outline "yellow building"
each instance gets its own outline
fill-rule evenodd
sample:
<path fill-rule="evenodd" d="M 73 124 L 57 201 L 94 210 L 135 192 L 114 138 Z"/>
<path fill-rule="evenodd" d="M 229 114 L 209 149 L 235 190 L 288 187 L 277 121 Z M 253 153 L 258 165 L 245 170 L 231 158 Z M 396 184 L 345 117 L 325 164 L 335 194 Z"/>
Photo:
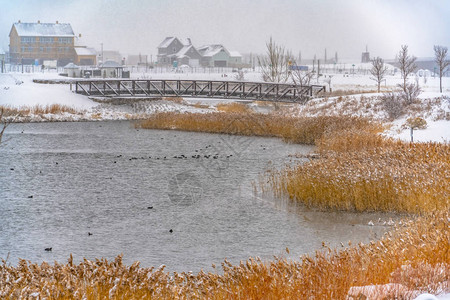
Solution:
<path fill-rule="evenodd" d="M 10 59 L 12 64 L 35 64 L 36 60 L 40 65 L 45 60 L 57 60 L 59 66 L 64 66 L 71 62 L 76 61 L 76 53 L 74 49 L 74 40 L 75 36 L 70 24 L 66 23 L 40 23 L 40 20 L 36 23 L 23 23 L 19 22 L 13 24 L 9 35 L 10 39 Z"/>

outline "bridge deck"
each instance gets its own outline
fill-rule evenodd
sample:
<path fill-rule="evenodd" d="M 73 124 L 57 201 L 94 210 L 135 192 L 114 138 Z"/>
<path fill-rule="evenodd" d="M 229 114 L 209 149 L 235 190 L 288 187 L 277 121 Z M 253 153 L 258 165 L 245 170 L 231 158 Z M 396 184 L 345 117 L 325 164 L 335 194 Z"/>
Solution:
<path fill-rule="evenodd" d="M 135 96 L 154 97 L 176 96 L 183 97 L 214 98 L 244 99 L 251 100 L 280 101 L 297 102 L 314 95 L 321 91 L 325 91 L 325 87 L 320 85 L 301 86 L 290 84 L 283 84 L 263 82 L 210 81 L 210 80 L 137 80 L 128 79 L 100 80 L 84 80 L 75 82 L 75 93 L 91 96 L 100 96 L 135 97 Z"/>

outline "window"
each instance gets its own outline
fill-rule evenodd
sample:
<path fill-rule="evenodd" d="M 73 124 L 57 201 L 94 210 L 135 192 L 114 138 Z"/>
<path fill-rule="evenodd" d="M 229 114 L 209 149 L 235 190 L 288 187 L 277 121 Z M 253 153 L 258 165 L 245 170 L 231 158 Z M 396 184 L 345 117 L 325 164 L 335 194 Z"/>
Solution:
<path fill-rule="evenodd" d="M 21 48 L 21 52 L 25 52 L 25 47 L 23 45 Z"/>
<path fill-rule="evenodd" d="M 44 52 L 44 48 L 43 47 L 39 47 L 39 52 Z"/>
<path fill-rule="evenodd" d="M 41 37 L 40 40 L 40 42 L 45 44 L 46 43 L 48 44 L 53 43 L 53 38 L 49 37 Z"/>
<path fill-rule="evenodd" d="M 35 42 L 35 38 L 33 37 L 21 37 L 21 42 L 24 43 L 31 43 Z"/>
<path fill-rule="evenodd" d="M 60 37 L 59 39 L 58 37 L 58 43 L 65 44 L 70 44 L 71 42 L 71 38 Z"/>
<path fill-rule="evenodd" d="M 33 47 L 29 46 L 28 48 L 28 52 L 33 52 Z"/>

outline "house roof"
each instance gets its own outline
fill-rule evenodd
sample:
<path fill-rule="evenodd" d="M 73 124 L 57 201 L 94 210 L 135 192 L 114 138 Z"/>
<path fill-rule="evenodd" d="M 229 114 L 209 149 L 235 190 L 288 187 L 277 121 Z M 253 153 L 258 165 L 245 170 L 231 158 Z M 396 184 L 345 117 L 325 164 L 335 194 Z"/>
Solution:
<path fill-rule="evenodd" d="M 190 45 L 186 45 L 181 49 L 180 50 L 176 55 L 176 56 L 180 58 L 186 56 L 187 52 L 192 48 L 195 52 L 199 52 L 198 51 L 192 44 Z"/>
<path fill-rule="evenodd" d="M 162 43 L 157 47 L 160 48 L 166 48 L 176 39 L 178 38 L 174 37 L 166 37 Z"/>
<path fill-rule="evenodd" d="M 64 69 L 79 69 L 80 67 L 73 63 L 70 63 L 65 66 L 64 65 Z"/>
<path fill-rule="evenodd" d="M 105 62 L 99 67 L 102 68 L 123 68 L 123 66 L 122 66 L 116 62 L 114 61 L 109 60 Z"/>
<path fill-rule="evenodd" d="M 89 56 L 96 55 L 96 50 L 92 48 L 82 47 L 74 47 L 75 51 L 78 56 Z"/>
<path fill-rule="evenodd" d="M 223 45 L 219 44 L 214 44 L 212 45 L 206 45 L 199 48 L 198 49 L 199 52 L 205 57 L 211 57 L 223 50 L 229 55 L 231 55 L 230 54 Z"/>
<path fill-rule="evenodd" d="M 60 37 L 75 37 L 74 33 L 70 24 L 66 23 L 14 23 L 13 26 L 16 30 L 19 36 L 39 36 Z"/>

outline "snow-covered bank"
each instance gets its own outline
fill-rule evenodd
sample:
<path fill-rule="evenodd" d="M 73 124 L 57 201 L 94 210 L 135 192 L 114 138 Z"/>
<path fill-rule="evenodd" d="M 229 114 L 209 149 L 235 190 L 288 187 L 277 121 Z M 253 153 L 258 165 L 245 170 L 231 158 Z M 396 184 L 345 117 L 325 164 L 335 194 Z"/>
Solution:
<path fill-rule="evenodd" d="M 42 84 L 33 82 L 33 79 L 68 79 L 55 73 L 2 73 L 0 77 L 0 105 L 14 108 L 40 106 L 55 104 L 67 106 L 75 109 L 77 113 L 43 114 L 35 115 L 31 114 L 16 120 L 24 122 L 55 121 L 85 121 L 133 119 L 144 118 L 150 114 L 158 112 L 198 112 L 202 113 L 215 110 L 215 104 L 222 102 L 219 98 L 209 101 L 202 99 L 186 99 L 180 102 L 161 100 L 145 101 L 119 105 L 107 104 L 100 104 L 85 96 L 76 94 L 71 91 L 69 84 Z M 450 142 L 450 78 L 443 78 L 444 93 L 438 93 L 439 82 L 438 78 L 427 78 L 426 83 L 422 77 L 419 81 L 424 92 L 420 95 L 421 103 L 416 105 L 402 117 L 391 123 L 386 135 L 408 141 L 410 140 L 410 130 L 403 126 L 407 118 L 419 116 L 425 119 L 428 125 L 426 129 L 414 131 L 414 141 Z M 285 106 L 290 114 L 306 116 L 329 115 L 355 115 L 373 118 L 387 123 L 387 114 L 383 109 L 377 93 L 366 93 L 343 97 L 335 97 L 316 99 L 309 102 L 305 105 L 292 104 Z M 375 87 L 374 81 L 367 76 L 360 75 L 332 74 L 331 79 L 333 89 L 348 89 L 356 91 L 373 91 Z M 160 79 L 197 79 L 220 80 L 235 80 L 235 74 L 201 73 L 150 73 L 144 74 L 132 73 L 132 78 Z M 384 91 L 394 89 L 401 80 L 400 76 L 388 76 L 383 87 Z M 248 71 L 245 75 L 245 80 L 252 81 L 260 81 L 260 73 Z M 327 85 L 322 77 L 318 83 Z M 258 104 L 252 103 L 253 107 L 258 111 Z"/>

